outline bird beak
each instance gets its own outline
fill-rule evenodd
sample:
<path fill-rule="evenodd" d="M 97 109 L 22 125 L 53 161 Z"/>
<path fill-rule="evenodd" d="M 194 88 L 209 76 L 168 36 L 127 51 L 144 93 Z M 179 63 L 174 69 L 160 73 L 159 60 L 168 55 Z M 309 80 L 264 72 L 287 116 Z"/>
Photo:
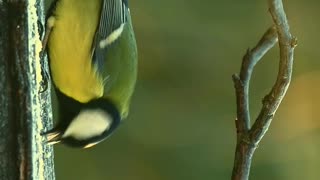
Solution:
<path fill-rule="evenodd" d="M 44 135 L 47 137 L 47 141 L 45 142 L 49 145 L 51 145 L 59 143 L 61 140 L 61 133 L 58 131 L 49 132 L 51 131 L 45 133 L 42 135 Z"/>
<path fill-rule="evenodd" d="M 100 142 L 94 142 L 96 143 L 91 143 L 83 147 L 85 149 L 90 148 L 94 146 Z"/>

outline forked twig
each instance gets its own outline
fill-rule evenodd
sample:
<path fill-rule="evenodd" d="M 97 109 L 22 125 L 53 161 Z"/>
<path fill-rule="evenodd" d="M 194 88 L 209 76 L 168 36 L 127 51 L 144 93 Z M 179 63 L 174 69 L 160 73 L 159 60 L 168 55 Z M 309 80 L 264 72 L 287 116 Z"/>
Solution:
<path fill-rule="evenodd" d="M 289 31 L 289 27 L 285 12 L 284 13 L 283 5 L 281 0 L 268 0 L 270 13 L 273 19 L 275 25 L 268 29 L 256 46 L 251 50 L 249 49 L 243 58 L 242 64 L 239 75 L 233 75 L 233 79 L 236 92 L 237 104 L 237 117 L 236 121 L 237 135 L 237 141 L 232 178 L 234 180 L 247 180 L 249 176 L 252 158 L 256 148 L 267 131 L 274 116 L 274 115 L 287 91 L 291 80 L 293 60 L 294 49 L 297 44 L 297 39 L 293 37 Z M 249 87 L 250 81 L 254 67 L 261 59 L 276 43 L 279 38 L 280 58 L 278 75 L 276 81 L 270 92 L 265 96 L 261 110 L 252 127 L 250 126 L 249 95 Z"/>

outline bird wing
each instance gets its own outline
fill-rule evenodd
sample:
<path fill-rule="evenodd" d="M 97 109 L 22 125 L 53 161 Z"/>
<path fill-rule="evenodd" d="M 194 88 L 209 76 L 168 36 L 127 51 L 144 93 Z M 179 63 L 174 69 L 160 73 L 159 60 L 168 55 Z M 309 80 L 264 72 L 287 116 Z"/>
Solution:
<path fill-rule="evenodd" d="M 106 60 L 106 55 L 109 46 L 116 41 L 121 34 L 124 26 L 127 20 L 128 0 L 103 0 L 101 10 L 100 19 L 94 39 L 92 49 L 92 57 L 93 63 L 97 68 L 99 73 L 102 70 Z"/>

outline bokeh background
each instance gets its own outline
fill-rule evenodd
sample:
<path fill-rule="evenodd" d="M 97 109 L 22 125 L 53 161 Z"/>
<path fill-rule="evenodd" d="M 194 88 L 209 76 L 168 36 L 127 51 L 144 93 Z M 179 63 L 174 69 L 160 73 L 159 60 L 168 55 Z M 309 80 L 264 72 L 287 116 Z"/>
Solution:
<path fill-rule="evenodd" d="M 265 31 L 272 23 L 267 7 L 267 0 L 260 1 L 252 0 L 219 0 L 130 0 L 130 8 L 139 49 L 139 79 L 133 99 L 130 116 L 112 137 L 103 143 L 93 148 L 85 150 L 71 149 L 61 145 L 55 146 L 55 164 L 57 180 L 196 180 L 229 179 L 232 170 L 236 136 L 234 124 L 235 116 L 235 97 L 231 75 L 239 71 L 241 59 L 248 47 L 253 47 Z M 320 100 L 320 61 L 319 40 L 320 24 L 318 18 L 320 14 L 320 0 L 283 0 L 293 34 L 298 37 L 298 46 L 296 50 L 292 83 L 284 100 L 278 111 L 268 132 L 254 155 L 250 179 L 267 180 L 298 180 L 302 179 L 313 180 L 319 179 L 320 156 L 320 118 L 319 114 Z M 272 86 L 276 76 L 278 65 L 278 48 L 273 48 L 256 68 L 250 90 L 251 114 L 254 120 L 259 111 L 262 99 Z"/>

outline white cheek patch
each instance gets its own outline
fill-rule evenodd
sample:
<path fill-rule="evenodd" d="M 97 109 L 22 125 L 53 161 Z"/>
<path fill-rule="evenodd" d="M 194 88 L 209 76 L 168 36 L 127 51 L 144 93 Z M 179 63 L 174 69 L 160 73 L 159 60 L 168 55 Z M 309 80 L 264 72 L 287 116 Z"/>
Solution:
<path fill-rule="evenodd" d="M 123 31 L 124 25 L 126 24 L 122 23 L 124 24 L 121 24 L 119 28 L 113 31 L 106 39 L 102 40 L 99 42 L 99 46 L 100 48 L 104 48 L 112 43 L 120 37 Z"/>
<path fill-rule="evenodd" d="M 101 135 L 102 133 L 110 128 L 112 122 L 112 118 L 109 114 L 104 111 L 100 109 L 97 109 L 93 110 L 84 110 L 79 113 L 79 115 L 74 118 L 62 136 L 63 138 L 68 137 L 72 137 L 79 140 L 82 140 L 90 138 Z"/>

